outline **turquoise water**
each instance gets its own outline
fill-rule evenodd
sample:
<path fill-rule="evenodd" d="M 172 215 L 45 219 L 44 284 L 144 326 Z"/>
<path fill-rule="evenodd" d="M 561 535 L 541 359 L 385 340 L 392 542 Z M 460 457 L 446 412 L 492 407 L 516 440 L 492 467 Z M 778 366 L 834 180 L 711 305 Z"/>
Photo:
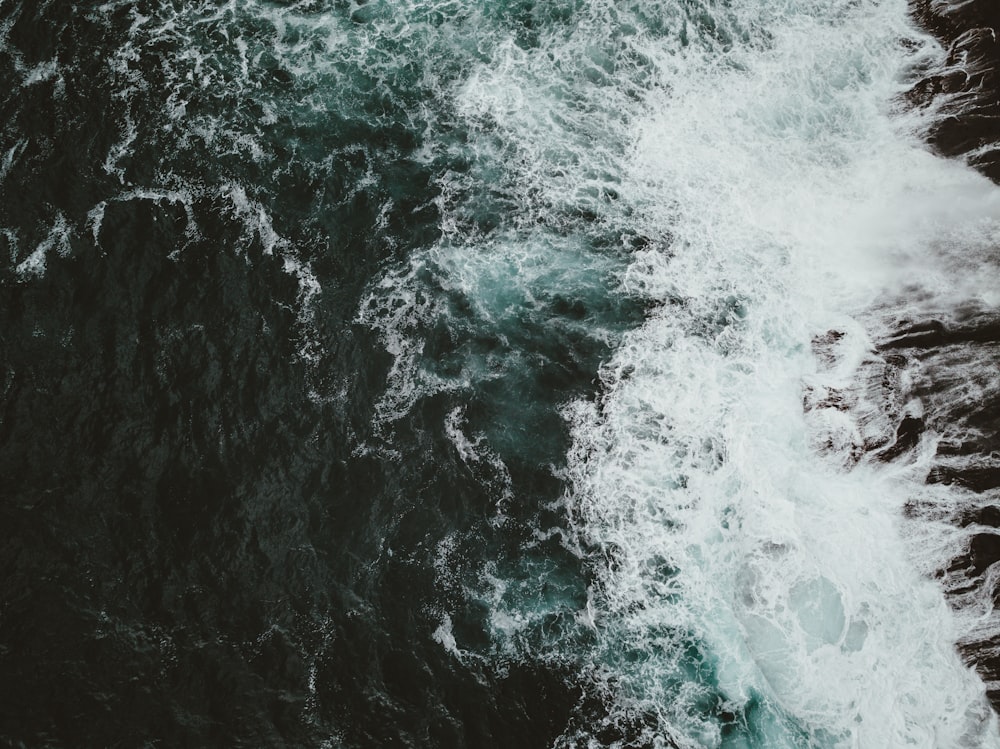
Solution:
<path fill-rule="evenodd" d="M 914 496 L 943 508 L 955 491 L 922 485 L 934 445 L 925 440 L 897 464 L 866 459 L 864 450 L 919 405 L 850 395 L 880 358 L 874 342 L 915 304 L 971 296 L 996 304 L 987 257 L 1000 221 L 995 187 L 966 169 L 932 156 L 917 137 L 930 114 L 905 110 L 900 97 L 943 51 L 909 22 L 904 2 L 730 0 L 726 2 L 180 2 L 117 0 L 88 7 L 0 2 L 0 73 L 9 84 L 0 152 L 4 428 L 0 467 L 12 480 L 9 613 L 0 622 L 0 663 L 9 675 L 0 738 L 29 745 L 122 744 L 345 746 L 972 747 L 1000 745 L 984 685 L 954 648 L 977 625 L 973 605 L 950 608 L 931 573 L 947 564 L 948 528 L 903 514 Z M 64 672 L 66 699 L 44 697 Z M 836 330 L 828 362 L 815 341 Z M 982 263 L 962 268 L 959 244 Z M 103 715 L 80 734 L 79 715 Z"/>

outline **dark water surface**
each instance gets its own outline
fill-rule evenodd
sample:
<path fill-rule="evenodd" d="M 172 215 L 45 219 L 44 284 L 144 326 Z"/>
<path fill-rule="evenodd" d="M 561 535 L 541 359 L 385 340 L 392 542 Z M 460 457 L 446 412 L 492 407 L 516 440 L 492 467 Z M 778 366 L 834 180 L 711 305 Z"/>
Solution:
<path fill-rule="evenodd" d="M 113 2 L 102 5 L 5 2 L 0 7 L 3 171 L 0 242 L 10 261 L 0 268 L 0 360 L 3 366 L 0 473 L 3 477 L 0 636 L 0 743 L 31 746 L 252 746 L 279 745 L 546 746 L 562 729 L 581 691 L 552 670 L 515 666 L 505 673 L 457 662 L 430 637 L 437 623 L 428 608 L 440 597 L 431 557 L 444 531 L 478 524 L 494 501 L 439 432 L 448 399 L 423 403 L 403 425 L 401 460 L 355 453 L 357 445 L 373 438 L 373 405 L 384 384 L 389 359 L 368 329 L 354 322 L 363 288 L 378 270 L 439 236 L 436 176 L 468 165 L 445 154 L 422 164 L 410 157 L 422 144 L 419 108 L 434 97 L 419 85 L 429 61 L 416 52 L 397 70 L 378 70 L 378 56 L 394 54 L 391 39 L 365 57 L 323 59 L 314 19 L 349 36 L 368 11 L 345 3 L 253 4 Z M 566 443 L 556 435 L 545 452 L 510 469 L 522 494 L 559 492 L 538 469 Z M 578 363 L 555 343 L 560 362 L 542 372 L 563 387 L 586 388 L 599 351 L 585 351 Z M 35 248 L 48 243 L 43 273 L 17 271 Z M 459 70 L 433 70 L 445 80 Z"/>

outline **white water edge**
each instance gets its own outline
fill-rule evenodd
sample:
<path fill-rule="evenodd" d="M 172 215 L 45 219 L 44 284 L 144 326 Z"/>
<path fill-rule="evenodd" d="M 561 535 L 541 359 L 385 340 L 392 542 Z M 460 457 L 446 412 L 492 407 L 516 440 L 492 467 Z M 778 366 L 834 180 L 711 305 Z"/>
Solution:
<path fill-rule="evenodd" d="M 902 467 L 845 461 L 857 414 L 840 413 L 843 425 L 807 416 L 802 409 L 805 387 L 848 385 L 884 322 L 972 300 L 996 304 L 997 282 L 986 252 L 997 245 L 1000 204 L 995 186 L 963 167 L 932 157 L 910 132 L 917 128 L 890 104 L 906 85 L 902 73 L 910 56 L 899 40 L 914 37 L 903 3 L 861 4 L 836 17 L 828 2 L 797 15 L 785 6 L 767 49 L 735 51 L 730 64 L 682 55 L 660 63 L 670 83 L 650 98 L 650 114 L 638 124 L 629 175 L 648 222 L 669 226 L 673 248 L 636 259 L 626 275 L 625 287 L 672 301 L 626 338 L 602 373 L 607 395 L 597 404 L 579 402 L 567 410 L 574 429 L 569 506 L 580 541 L 614 552 L 595 593 L 598 631 L 611 651 L 622 638 L 664 654 L 621 676 L 618 688 L 627 699 L 663 714 L 681 746 L 971 747 L 1000 745 L 982 682 L 955 652 L 963 625 L 927 573 L 941 563 L 941 544 L 926 543 L 935 530 L 909 527 L 902 507 L 917 495 L 947 503 L 949 489 L 923 487 L 933 437 Z M 737 708 L 755 696 L 773 706 L 775 717 L 742 736 L 724 736 L 697 712 L 700 685 L 677 668 L 689 637 L 711 652 L 720 690 Z M 808 342 L 830 329 L 846 333 L 841 354 L 833 368 L 818 363 Z M 828 440 L 842 451 L 820 457 L 815 446 Z"/>
<path fill-rule="evenodd" d="M 888 465 L 849 455 L 883 404 L 806 413 L 806 392 L 852 386 L 864 364 L 878 358 L 872 343 L 896 321 L 970 301 L 993 306 L 1000 300 L 991 253 L 1000 238 L 1000 192 L 965 166 L 934 157 L 918 136 L 922 115 L 897 104 L 913 70 L 944 53 L 908 21 L 906 2 L 735 2 L 705 6 L 701 29 L 669 2 L 653 4 L 647 13 L 585 3 L 573 31 L 544 35 L 530 51 L 495 39 L 453 95 L 455 116 L 469 126 L 473 170 L 443 183 L 443 240 L 381 279 L 358 318 L 380 332 L 395 360 L 378 414 L 387 424 L 402 417 L 418 398 L 435 391 L 461 392 L 500 371 L 473 360 L 447 378 L 422 363 L 424 330 L 451 313 L 435 290 L 459 290 L 468 299 L 477 324 L 503 333 L 548 293 L 592 294 L 597 273 L 618 278 L 607 293 L 643 298 L 657 307 L 643 325 L 623 335 L 600 373 L 602 395 L 566 405 L 573 445 L 568 457 L 567 544 L 595 565 L 596 581 L 578 621 L 592 630 L 596 643 L 583 659 L 602 673 L 621 710 L 657 715 L 658 743 L 689 747 L 1000 747 L 996 720 L 978 675 L 961 661 L 954 645 L 991 612 L 951 610 L 931 574 L 955 551 L 955 530 L 903 515 L 907 500 L 952 504 L 955 489 L 923 484 L 936 437 L 927 433 L 915 453 Z M 582 658 L 557 636 L 536 653 L 518 633 L 546 614 L 503 594 L 506 582 L 484 576 L 501 658 Z M 649 239 L 622 264 L 592 251 L 574 211 L 587 213 L 594 225 Z M 488 191 L 517 210 L 490 236 L 462 228 L 472 207 Z M 810 342 L 832 330 L 842 334 L 833 363 L 819 361 Z M 566 746 L 598 746 L 583 728 L 560 741 Z M 436 636 L 453 653 L 462 649 L 444 623 Z M 658 15 L 666 31 L 642 29 L 642 19 Z M 718 714 L 741 715 L 725 727 Z"/>

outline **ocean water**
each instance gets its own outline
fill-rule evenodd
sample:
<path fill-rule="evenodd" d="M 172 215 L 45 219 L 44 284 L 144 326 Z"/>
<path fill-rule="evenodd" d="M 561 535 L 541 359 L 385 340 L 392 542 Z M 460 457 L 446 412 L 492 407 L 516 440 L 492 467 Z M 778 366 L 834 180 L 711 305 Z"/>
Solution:
<path fill-rule="evenodd" d="M 997 633 L 997 441 L 1000 191 L 965 163 L 933 154 L 926 139 L 962 102 L 914 104 L 907 92 L 948 63 L 947 50 L 916 25 L 905 0 L 536 0 L 298 0 L 120 0 L 78 4 L 0 0 L 0 496 L 0 742 L 13 746 L 636 747 L 999 747 Z"/>

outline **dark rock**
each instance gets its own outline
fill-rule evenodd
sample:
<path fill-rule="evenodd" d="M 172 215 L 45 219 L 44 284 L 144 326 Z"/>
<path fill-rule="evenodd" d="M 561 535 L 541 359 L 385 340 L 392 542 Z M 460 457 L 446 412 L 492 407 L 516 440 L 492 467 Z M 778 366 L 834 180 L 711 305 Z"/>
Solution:
<path fill-rule="evenodd" d="M 836 360 L 836 346 L 844 337 L 844 332 L 836 330 L 830 330 L 823 334 L 815 336 L 812 340 L 812 350 L 818 361 L 828 367 L 832 366 Z"/>
<path fill-rule="evenodd" d="M 991 566 L 1000 559 L 1000 536 L 990 533 L 981 533 L 972 537 L 968 552 L 957 558 L 952 564 L 948 571 L 965 570 L 969 577 L 980 577 Z"/>
<path fill-rule="evenodd" d="M 881 350 L 907 348 L 928 349 L 961 343 L 984 343 L 1000 341 L 1000 319 L 978 319 L 966 325 L 949 327 L 937 319 L 912 325 L 901 330 L 897 336 L 889 339 L 880 345 Z"/>
<path fill-rule="evenodd" d="M 893 444 L 878 453 L 876 457 L 884 461 L 889 461 L 894 459 L 914 448 L 918 444 L 920 437 L 926 429 L 922 418 L 911 416 L 905 416 L 897 428 L 896 438 Z"/>
<path fill-rule="evenodd" d="M 927 140 L 939 154 L 950 157 L 965 157 L 972 166 L 994 181 L 1000 181 L 1000 103 L 997 99 L 1000 83 L 1000 6 L 991 0 L 945 3 L 932 0 L 911 0 L 911 12 L 914 19 L 949 50 L 943 67 L 926 75 L 912 87 L 905 97 L 912 105 L 934 107 L 939 115 L 927 134 Z"/>
<path fill-rule="evenodd" d="M 957 468 L 942 466 L 937 466 L 931 470 L 927 479 L 927 483 L 957 484 L 978 493 L 982 493 L 986 491 L 1000 487 L 1000 466 L 992 466 L 988 465 Z"/>
<path fill-rule="evenodd" d="M 942 2 L 938 0 L 911 0 L 911 12 L 916 21 L 944 44 L 951 44 L 968 29 L 979 27 L 997 27 L 1000 23 L 1000 7 L 992 0 L 972 0 L 968 2 Z"/>
<path fill-rule="evenodd" d="M 954 557 L 934 573 L 954 606 L 965 607 L 971 601 L 993 600 L 1000 606 L 1000 589 L 990 568 L 1000 560 L 1000 526 L 1000 386 L 995 377 L 996 362 L 1000 356 L 1000 316 L 997 309 L 976 300 L 968 300 L 944 310 L 928 310 L 925 318 L 900 320 L 892 333 L 875 344 L 885 363 L 881 390 L 872 370 L 869 377 L 868 399 L 897 423 L 895 439 L 889 446 L 865 451 L 879 460 L 894 460 L 917 446 L 924 431 L 933 432 L 938 446 L 925 481 L 955 487 L 946 493 L 959 505 L 929 499 L 912 499 L 902 508 L 905 516 L 919 522 L 947 522 L 966 529 L 966 541 L 953 551 Z M 974 66 L 986 65 L 986 58 L 968 46 L 993 43 L 992 33 L 987 40 L 980 31 L 964 36 L 962 30 L 951 25 L 957 16 L 946 14 L 934 33 L 953 35 L 950 59 L 955 68 L 923 79 L 919 93 L 940 99 L 932 102 L 940 111 L 953 106 L 956 120 L 938 124 L 931 142 L 940 153 L 965 156 L 991 177 L 987 160 L 977 163 L 969 152 L 986 142 L 970 129 L 985 122 L 982 111 L 971 114 L 957 106 L 969 76 L 956 66 L 965 61 Z M 984 679 L 993 708 L 1000 709 L 1000 639 L 995 632 L 980 631 L 958 645 L 963 658 Z M 907 403 L 913 398 L 923 405 L 919 419 L 904 407 L 894 414 L 893 403 Z M 1000 91 L 1000 75 L 993 84 L 981 77 L 971 84 Z M 893 377 L 893 370 L 905 371 L 905 376 Z M 1000 126 L 991 131 L 1000 135 Z"/>
<path fill-rule="evenodd" d="M 961 517 L 960 524 L 963 528 L 973 524 L 985 525 L 996 528 L 1000 528 L 1000 508 L 996 505 L 987 505 L 987 506 L 966 512 Z"/>

